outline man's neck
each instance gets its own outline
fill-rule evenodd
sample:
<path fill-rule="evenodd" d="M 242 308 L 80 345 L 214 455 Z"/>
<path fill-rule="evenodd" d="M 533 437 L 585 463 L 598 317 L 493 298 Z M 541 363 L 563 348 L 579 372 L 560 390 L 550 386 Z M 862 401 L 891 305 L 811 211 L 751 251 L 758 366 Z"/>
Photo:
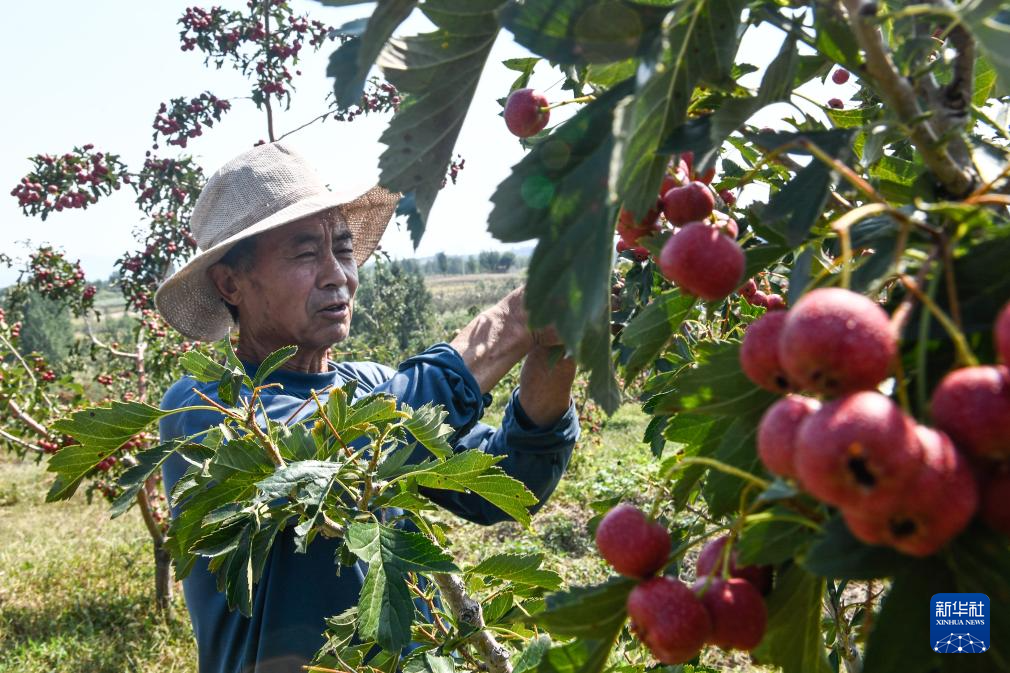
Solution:
<path fill-rule="evenodd" d="M 299 346 L 297 353 L 280 368 L 305 373 L 322 373 L 328 371 L 328 364 L 330 353 L 330 347 L 309 350 Z M 269 355 L 284 345 L 272 346 L 264 344 L 253 338 L 243 340 L 240 332 L 239 342 L 236 348 L 236 353 L 240 358 L 250 362 L 260 363 Z"/>

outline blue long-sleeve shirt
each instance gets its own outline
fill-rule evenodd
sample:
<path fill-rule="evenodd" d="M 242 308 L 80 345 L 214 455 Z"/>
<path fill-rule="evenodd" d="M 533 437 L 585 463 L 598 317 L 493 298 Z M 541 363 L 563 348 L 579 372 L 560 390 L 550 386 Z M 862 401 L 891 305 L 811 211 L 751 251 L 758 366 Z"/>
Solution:
<path fill-rule="evenodd" d="M 295 552 L 293 528 L 289 527 L 278 535 L 259 583 L 255 586 L 250 618 L 228 610 L 225 596 L 218 592 L 205 558 L 200 558 L 182 584 L 197 641 L 200 673 L 299 673 L 323 644 L 324 619 L 357 604 L 367 568 L 362 561 L 336 575 L 335 554 L 340 541 L 317 536 L 304 555 Z M 307 373 L 281 369 L 272 373 L 265 383 L 281 383 L 283 388 L 266 388 L 260 396 L 270 419 L 287 420 L 316 391 L 324 403 L 329 389 L 356 378 L 355 399 L 374 392 L 388 393 L 415 409 L 429 402 L 443 405 L 449 413 L 444 422 L 456 430 L 449 440 L 457 451 L 478 448 L 490 454 L 506 456 L 498 465 L 529 488 L 542 505 L 554 490 L 568 464 L 580 430 L 573 403 L 552 427 L 537 427 L 518 404 L 518 388 L 514 388 L 498 430 L 479 422 L 492 396 L 483 394 L 458 352 L 447 343 L 439 343 L 404 361 L 397 369 L 371 362 L 328 363 L 328 372 Z M 427 491 L 438 504 L 473 523 L 490 524 L 508 519 L 503 511 L 474 494 L 445 491 Z M 191 411 L 164 417 L 160 423 L 161 442 L 205 431 L 224 420 L 214 411 Z M 192 389 L 217 400 L 216 383 L 201 383 L 187 376 L 172 384 L 161 401 L 163 410 L 204 403 Z M 164 483 L 169 492 L 186 471 L 189 463 L 174 455 L 163 466 Z M 312 402 L 291 420 L 294 424 L 315 412 Z M 251 377 L 257 363 L 244 363 Z M 368 438 L 360 438 L 351 445 L 359 449 Z"/>

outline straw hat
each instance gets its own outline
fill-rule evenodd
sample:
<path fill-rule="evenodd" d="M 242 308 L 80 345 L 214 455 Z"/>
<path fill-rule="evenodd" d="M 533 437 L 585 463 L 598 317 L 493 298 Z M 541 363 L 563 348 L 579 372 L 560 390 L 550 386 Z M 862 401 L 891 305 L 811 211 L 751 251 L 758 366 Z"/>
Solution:
<path fill-rule="evenodd" d="M 361 195 L 330 191 L 305 159 L 283 144 L 271 143 L 258 146 L 232 159 L 209 178 L 195 205 L 189 226 L 201 252 L 162 284 L 155 294 L 155 305 L 167 322 L 191 340 L 212 341 L 225 337 L 234 324 L 226 305 L 206 270 L 222 258 L 235 243 L 252 236 L 300 219 L 335 208 L 341 213 L 353 235 L 354 258 L 359 267 L 371 256 L 388 224 L 400 196 L 376 185 Z"/>

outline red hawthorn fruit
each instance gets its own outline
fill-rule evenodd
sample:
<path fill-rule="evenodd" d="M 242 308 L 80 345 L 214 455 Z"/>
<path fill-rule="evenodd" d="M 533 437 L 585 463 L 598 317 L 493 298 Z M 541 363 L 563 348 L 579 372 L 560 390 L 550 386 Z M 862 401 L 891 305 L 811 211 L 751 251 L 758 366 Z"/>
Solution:
<path fill-rule="evenodd" d="M 631 212 L 621 208 L 617 226 L 617 231 L 621 238 L 630 246 L 637 246 L 639 237 L 652 235 L 660 230 L 661 226 L 658 220 L 661 209 L 657 207 L 648 211 L 642 220 L 636 221 Z"/>
<path fill-rule="evenodd" d="M 754 278 L 749 279 L 737 290 L 740 295 L 748 299 L 754 296 L 757 291 L 757 285 Z"/>
<path fill-rule="evenodd" d="M 507 99 L 504 110 L 504 116 L 507 127 L 511 133 L 521 138 L 530 137 L 540 132 L 549 122 L 550 112 L 547 108 L 549 103 L 545 95 L 541 92 L 528 88 L 513 91 Z"/>
<path fill-rule="evenodd" d="M 781 364 L 779 356 L 779 339 L 787 317 L 785 312 L 778 311 L 766 313 L 748 325 L 740 348 L 739 355 L 742 370 L 753 383 L 771 392 L 780 393 L 787 392 L 793 388 L 787 375 Z"/>
<path fill-rule="evenodd" d="M 757 647 L 763 638 L 767 624 L 767 610 L 761 594 L 750 582 L 737 578 L 726 580 L 719 578 L 710 581 L 704 577 L 695 582 L 692 589 L 698 595 L 710 618 L 712 625 L 712 634 L 707 641 L 725 650 L 737 649 L 748 651 Z"/>
<path fill-rule="evenodd" d="M 762 594 L 766 594 L 770 591 L 772 584 L 772 567 L 759 565 L 737 566 L 738 551 L 734 549 L 730 551 L 728 575 L 732 577 L 748 581 Z M 702 549 L 696 562 L 696 578 L 701 579 L 711 576 L 716 577 L 722 577 L 722 567 L 723 549 L 729 540 L 728 536 L 722 536 L 707 543 Z"/>
<path fill-rule="evenodd" d="M 931 428 L 919 425 L 915 429 L 922 451 L 923 462 L 914 479 L 892 508 L 843 508 L 842 513 L 852 534 L 867 543 L 888 545 L 906 554 L 922 557 L 932 555 L 964 529 L 975 515 L 980 500 L 974 476 L 964 457 L 959 453 L 946 435 Z"/>
<path fill-rule="evenodd" d="M 1010 470 L 1004 468 L 984 481 L 981 488 L 981 495 L 980 512 L 982 520 L 992 529 L 1010 537 Z"/>
<path fill-rule="evenodd" d="M 682 180 L 679 172 L 675 176 L 665 172 L 658 194 L 657 201 L 657 208 L 662 212 L 662 198 L 665 193 L 671 189 L 681 184 Z"/>
<path fill-rule="evenodd" d="M 630 593 L 627 600 L 627 611 L 630 618 L 633 631 L 659 661 L 665 664 L 678 664 L 686 662 L 697 656 L 712 633 L 711 619 L 702 603 L 691 589 L 678 580 L 669 577 L 661 576 L 642 581 Z"/>
<path fill-rule="evenodd" d="M 806 293 L 789 312 L 780 340 L 780 359 L 791 380 L 803 388 L 829 395 L 837 395 L 863 389 L 873 389 L 886 377 L 897 348 L 895 336 L 887 314 L 879 305 L 862 295 L 841 288 L 821 288 Z"/>
<path fill-rule="evenodd" d="M 759 307 L 767 307 L 769 295 L 757 289 L 750 297 L 745 297 L 752 306 Z"/>
<path fill-rule="evenodd" d="M 718 211 L 713 211 L 713 215 L 715 216 L 715 226 L 721 230 L 727 236 L 735 240 L 739 235 L 739 228 L 737 222 L 732 218 Z"/>
<path fill-rule="evenodd" d="M 1010 302 L 1003 307 L 994 324 L 994 343 L 996 351 L 999 357 L 1005 365 L 1010 366 Z"/>
<path fill-rule="evenodd" d="M 742 249 L 735 241 L 724 235 L 716 228 L 700 222 L 690 222 L 665 243 L 658 260 L 660 269 L 664 276 L 687 293 L 708 301 L 717 301 L 725 298 L 740 286 L 745 266 L 745 257 Z"/>
<path fill-rule="evenodd" d="M 731 206 L 735 205 L 737 198 L 734 192 L 728 189 L 722 189 L 718 193 L 720 197 L 727 206 Z"/>
<path fill-rule="evenodd" d="M 949 373 L 934 390 L 930 408 L 933 421 L 937 427 L 949 434 L 958 448 L 975 457 L 1000 460 L 1010 458 L 1010 371 L 1005 365 L 965 367 Z"/>
<path fill-rule="evenodd" d="M 775 294 L 767 295 L 765 306 L 768 311 L 776 311 L 785 310 L 787 307 L 785 300 L 781 295 Z"/>
<path fill-rule="evenodd" d="M 922 463 L 922 451 L 914 423 L 890 398 L 874 391 L 860 391 L 834 400 L 806 418 L 798 429 L 794 462 L 798 478 L 804 489 L 822 501 L 840 507 L 883 510 L 893 506 L 904 494 L 909 484 L 913 482 Z"/>
<path fill-rule="evenodd" d="M 666 192 L 662 197 L 663 211 L 668 221 L 675 225 L 684 225 L 688 223 L 705 219 L 711 215 L 715 204 L 715 200 L 711 190 L 707 185 L 697 181 L 694 181 L 682 186 L 674 187 Z"/>
<path fill-rule="evenodd" d="M 669 555 L 671 544 L 669 533 L 660 523 L 648 519 L 638 508 L 626 503 L 622 503 L 616 506 L 607 513 L 600 522 L 596 531 L 596 544 L 600 553 L 621 575 L 641 579 L 652 575 L 665 564 Z"/>
<path fill-rule="evenodd" d="M 838 98 L 831 98 L 828 102 L 828 106 L 834 109 L 844 109 L 844 104 L 842 100 Z"/>
<path fill-rule="evenodd" d="M 835 70 L 832 74 L 832 81 L 836 84 L 840 85 L 846 83 L 849 79 L 850 74 L 847 70 L 839 68 Z"/>
<path fill-rule="evenodd" d="M 802 421 L 821 408 L 821 403 L 815 399 L 798 395 L 789 395 L 774 403 L 763 415 L 758 427 L 757 450 L 760 458 L 769 472 L 780 476 L 793 478 L 797 477 L 794 458 L 796 450 L 795 445 L 798 430 Z"/>

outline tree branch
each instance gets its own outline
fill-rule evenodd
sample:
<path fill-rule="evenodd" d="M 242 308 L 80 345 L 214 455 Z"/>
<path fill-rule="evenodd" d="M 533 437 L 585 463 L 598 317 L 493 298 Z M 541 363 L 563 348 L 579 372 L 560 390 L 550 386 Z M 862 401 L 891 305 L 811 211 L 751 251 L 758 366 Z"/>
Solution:
<path fill-rule="evenodd" d="M 433 578 L 456 620 L 476 626 L 481 630 L 473 634 L 469 639 L 487 664 L 490 673 L 511 673 L 512 669 L 508 652 L 504 647 L 500 645 L 489 631 L 482 629 L 485 625 L 480 604 L 467 594 L 462 580 L 452 574 L 436 573 Z"/>
<path fill-rule="evenodd" d="M 14 417 L 21 421 L 42 438 L 47 439 L 50 437 L 50 432 L 40 423 L 33 418 L 26 412 L 21 409 L 13 399 L 7 399 L 7 405 Z"/>
<path fill-rule="evenodd" d="M 941 142 L 936 130 L 919 105 L 916 93 L 911 83 L 899 73 L 885 45 L 880 31 L 871 21 L 876 11 L 876 3 L 864 0 L 842 0 L 855 36 L 865 55 L 865 75 L 874 82 L 879 93 L 901 122 L 907 127 L 909 136 L 929 170 L 950 194 L 960 196 L 968 193 L 974 185 L 974 174 L 957 164 L 951 156 L 945 144 Z"/>
<path fill-rule="evenodd" d="M 4 438 L 28 450 L 38 453 L 42 453 L 46 452 L 42 448 L 21 439 L 1 429 L 0 430 L 0 437 Z"/>

